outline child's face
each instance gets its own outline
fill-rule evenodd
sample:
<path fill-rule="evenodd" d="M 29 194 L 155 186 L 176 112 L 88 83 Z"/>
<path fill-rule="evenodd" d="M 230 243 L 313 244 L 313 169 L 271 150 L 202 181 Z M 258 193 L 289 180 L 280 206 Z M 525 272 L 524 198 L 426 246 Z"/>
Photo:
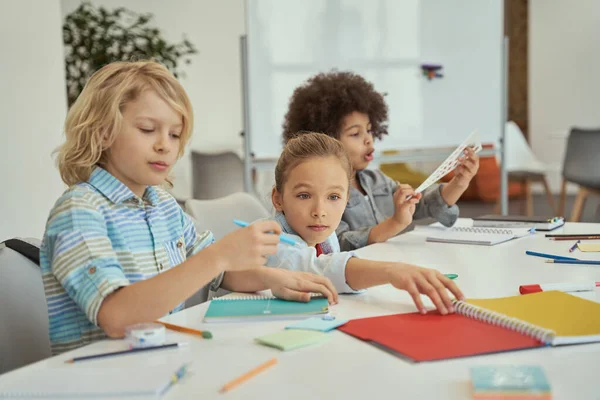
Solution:
<path fill-rule="evenodd" d="M 342 118 L 341 129 L 339 133 L 339 139 L 344 146 L 348 154 L 353 167 L 355 171 L 361 170 L 365 169 L 373 158 L 374 151 L 370 120 L 368 115 L 360 112 L 353 112 Z"/>
<path fill-rule="evenodd" d="M 180 146 L 180 137 L 182 129 L 182 115 L 177 112 L 154 91 L 149 90 L 142 93 L 136 100 L 126 104 L 122 112 L 123 117 L 121 130 L 117 135 L 114 142 L 107 152 L 107 158 L 105 169 L 131 189 L 135 194 L 141 197 L 147 186 L 159 185 L 164 182 L 177 159 Z"/>
<path fill-rule="evenodd" d="M 331 156 L 329 157 L 315 157 L 301 163 L 288 172 L 288 176 L 281 193 L 274 189 L 272 198 L 275 209 L 285 214 L 287 222 L 311 247 L 323 242 L 335 231 L 339 224 L 347 202 L 349 182 L 346 172 L 337 157 Z"/>

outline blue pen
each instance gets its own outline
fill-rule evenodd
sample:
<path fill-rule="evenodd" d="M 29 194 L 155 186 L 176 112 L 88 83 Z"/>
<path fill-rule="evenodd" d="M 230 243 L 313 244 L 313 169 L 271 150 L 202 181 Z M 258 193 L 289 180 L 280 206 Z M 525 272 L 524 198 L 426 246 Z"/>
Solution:
<path fill-rule="evenodd" d="M 578 259 L 570 257 L 560 256 L 541 253 L 530 251 L 526 251 L 526 254 L 529 255 L 558 260 L 566 260 L 577 261 Z"/>
<path fill-rule="evenodd" d="M 294 246 L 296 245 L 296 242 L 292 239 L 281 234 L 279 237 L 280 241 L 289 245 Z M 234 219 L 233 223 L 234 222 L 237 225 L 241 227 L 245 227 L 249 226 L 249 223 L 239 220 Z"/>

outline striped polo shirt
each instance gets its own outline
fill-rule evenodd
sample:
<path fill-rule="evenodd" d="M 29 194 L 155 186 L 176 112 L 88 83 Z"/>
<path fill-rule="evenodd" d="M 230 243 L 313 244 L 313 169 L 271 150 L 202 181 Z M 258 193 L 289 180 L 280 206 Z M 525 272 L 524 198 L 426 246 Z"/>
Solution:
<path fill-rule="evenodd" d="M 97 315 L 103 299 L 118 288 L 147 279 L 174 267 L 213 242 L 213 236 L 211 232 L 197 233 L 193 222 L 169 193 L 158 187 L 148 187 L 141 199 L 125 185 L 104 169 L 97 167 L 91 175 L 89 181 L 73 185 L 57 201 L 50 213 L 40 251 L 40 262 L 49 316 L 49 332 L 53 355 L 60 353 L 106 337 L 103 331 L 97 324 Z M 222 273 L 210 283 L 210 290 L 217 290 L 222 280 Z M 183 303 L 173 309 L 171 313 L 182 309 Z"/>

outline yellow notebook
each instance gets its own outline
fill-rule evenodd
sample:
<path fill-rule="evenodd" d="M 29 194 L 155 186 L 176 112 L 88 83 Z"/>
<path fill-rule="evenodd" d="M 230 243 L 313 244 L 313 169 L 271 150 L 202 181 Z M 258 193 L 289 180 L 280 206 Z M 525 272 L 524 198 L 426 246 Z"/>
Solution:
<path fill-rule="evenodd" d="M 549 291 L 524 295 L 492 299 L 470 299 L 455 302 L 458 313 L 487 322 L 491 323 L 532 336 L 550 345 L 556 345 L 595 342 L 600 342 L 600 303 L 588 300 L 560 291 Z"/>
<path fill-rule="evenodd" d="M 587 252 L 600 252 L 600 244 L 596 243 L 578 243 L 578 247 L 580 251 Z"/>

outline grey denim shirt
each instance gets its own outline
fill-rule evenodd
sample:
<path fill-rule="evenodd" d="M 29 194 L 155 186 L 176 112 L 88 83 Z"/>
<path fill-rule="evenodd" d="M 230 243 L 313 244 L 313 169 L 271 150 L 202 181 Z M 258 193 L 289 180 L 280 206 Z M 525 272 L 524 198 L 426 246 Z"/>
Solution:
<path fill-rule="evenodd" d="M 394 214 L 393 194 L 397 187 L 397 183 L 379 170 L 366 170 L 357 171 L 357 177 L 369 200 L 357 189 L 351 186 L 348 203 L 343 214 L 341 222 L 336 231 L 342 252 L 357 249 L 367 245 L 369 235 L 372 228 Z M 434 218 L 445 226 L 452 226 L 457 220 L 459 213 L 458 205 L 448 206 L 441 195 L 442 185 L 437 184 L 431 186 L 424 191 L 421 200 L 417 203 L 413 219 Z"/>

